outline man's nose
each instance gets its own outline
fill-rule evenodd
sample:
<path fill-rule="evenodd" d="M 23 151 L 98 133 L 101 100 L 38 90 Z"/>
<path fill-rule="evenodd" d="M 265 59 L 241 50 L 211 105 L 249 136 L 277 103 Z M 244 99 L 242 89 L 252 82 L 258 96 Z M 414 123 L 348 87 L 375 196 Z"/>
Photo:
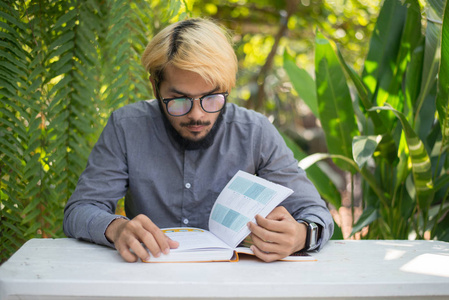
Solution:
<path fill-rule="evenodd" d="M 193 99 L 193 105 L 191 110 L 188 114 L 191 118 L 196 119 L 200 119 L 205 113 L 206 112 L 202 109 L 200 101 L 200 98 L 196 98 L 198 99 Z"/>

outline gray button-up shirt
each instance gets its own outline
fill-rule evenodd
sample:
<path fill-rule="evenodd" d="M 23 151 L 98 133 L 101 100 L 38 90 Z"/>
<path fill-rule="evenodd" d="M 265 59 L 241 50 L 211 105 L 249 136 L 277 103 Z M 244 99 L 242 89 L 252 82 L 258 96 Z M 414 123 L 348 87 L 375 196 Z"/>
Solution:
<path fill-rule="evenodd" d="M 117 216 L 115 212 L 117 201 L 125 196 L 125 208 L 127 217 L 132 218 L 139 214 L 146 214 L 159 228 L 186 226 L 208 229 L 208 220 L 213 205 L 220 192 L 239 169 L 259 176 L 292 189 L 294 193 L 281 204 L 297 219 L 305 218 L 315 222 L 323 227 L 320 243 L 320 247 L 331 237 L 333 230 L 333 220 L 324 202 L 297 162 L 274 126 L 262 114 L 233 105 L 228 104 L 212 145 L 206 149 L 184 150 L 167 131 L 162 114 L 155 100 L 140 102 L 122 107 L 113 113 L 91 153 L 85 170 L 80 177 L 78 184 L 65 209 L 64 231 L 67 236 L 78 238 L 105 245 L 114 246 L 105 237 L 106 228 Z"/>

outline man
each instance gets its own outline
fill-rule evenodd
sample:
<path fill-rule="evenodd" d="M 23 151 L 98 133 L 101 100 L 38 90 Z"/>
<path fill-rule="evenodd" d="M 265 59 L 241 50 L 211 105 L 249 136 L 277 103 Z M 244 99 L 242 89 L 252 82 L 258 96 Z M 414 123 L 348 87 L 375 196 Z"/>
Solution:
<path fill-rule="evenodd" d="M 157 100 L 139 102 L 119 109 L 112 114 L 89 158 L 86 169 L 80 177 L 77 187 L 65 208 L 64 229 L 67 236 L 115 247 L 126 261 L 146 260 L 166 254 L 179 244 L 164 235 L 160 228 L 182 226 L 208 228 L 208 220 L 214 201 L 226 184 L 239 169 L 293 189 L 294 193 L 284 201 L 265 218 L 257 215 L 256 222 L 248 224 L 254 244 L 252 248 L 256 256 L 265 261 L 274 261 L 303 249 L 321 248 L 333 233 L 332 217 L 314 187 L 306 177 L 305 172 L 298 168 L 297 162 L 277 131 L 261 114 L 225 102 L 235 83 L 237 60 L 226 32 L 211 21 L 200 19 L 189 19 L 169 26 L 156 35 L 148 45 L 142 57 L 142 63 L 150 74 L 150 80 Z M 126 218 L 114 214 L 117 201 L 125 196 Z M 314 241 L 312 235 L 319 228 L 319 235 Z"/>

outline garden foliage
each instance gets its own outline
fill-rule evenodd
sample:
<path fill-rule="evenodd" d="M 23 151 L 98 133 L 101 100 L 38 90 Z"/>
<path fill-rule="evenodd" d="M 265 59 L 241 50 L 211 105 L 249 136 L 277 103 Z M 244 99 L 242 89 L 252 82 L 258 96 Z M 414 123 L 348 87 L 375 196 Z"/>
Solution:
<path fill-rule="evenodd" d="M 309 74 L 297 66 L 292 55 L 284 52 L 284 66 L 296 90 L 319 119 L 323 128 L 329 153 L 315 153 L 301 160 L 300 165 L 306 169 L 313 182 L 325 181 L 324 188 L 317 186 L 323 197 L 331 203 L 338 203 L 328 197 L 333 184 L 331 179 L 323 176 L 324 172 L 314 175 L 307 168 L 314 166 L 316 162 L 331 158 L 341 170 L 362 178 L 363 213 L 353 229 L 353 234 L 369 224 L 368 238 L 396 239 L 423 238 L 426 231 L 433 238 L 449 241 L 449 154 L 449 7 L 444 0 L 428 0 L 423 8 L 417 0 L 400 1 L 385 0 L 378 17 L 362 72 L 358 73 L 347 64 L 339 49 L 318 30 L 315 39 L 315 85 L 301 83 L 314 80 Z"/>

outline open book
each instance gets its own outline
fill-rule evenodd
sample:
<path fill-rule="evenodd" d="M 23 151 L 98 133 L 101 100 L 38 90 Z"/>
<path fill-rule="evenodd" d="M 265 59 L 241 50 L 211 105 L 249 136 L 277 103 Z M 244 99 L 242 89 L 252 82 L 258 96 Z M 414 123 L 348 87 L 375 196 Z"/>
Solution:
<path fill-rule="evenodd" d="M 265 217 L 279 204 L 294 191 L 290 189 L 242 171 L 238 171 L 221 192 L 212 209 L 209 219 L 209 231 L 202 229 L 185 227 L 161 229 L 171 239 L 179 242 L 179 248 L 171 249 L 169 254 L 160 256 L 156 258 L 152 256 L 148 262 L 188 262 L 221 261 L 238 261 L 238 253 L 253 254 L 249 247 L 236 247 L 251 233 L 246 224 L 250 221 L 255 222 L 255 216 L 258 214 Z M 298 256 L 290 256 L 282 260 L 297 261 L 313 261 L 313 257 L 306 254 L 302 254 Z"/>

